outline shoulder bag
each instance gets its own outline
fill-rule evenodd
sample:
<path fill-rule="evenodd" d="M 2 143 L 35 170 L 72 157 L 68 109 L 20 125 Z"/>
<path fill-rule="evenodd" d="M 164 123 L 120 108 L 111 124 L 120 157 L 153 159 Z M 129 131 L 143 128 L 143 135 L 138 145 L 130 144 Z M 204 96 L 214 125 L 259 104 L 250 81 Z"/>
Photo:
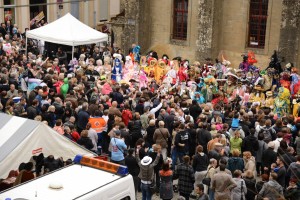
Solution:
<path fill-rule="evenodd" d="M 209 187 L 210 187 L 211 179 L 212 178 L 208 177 L 207 176 L 209 172 L 212 167 L 210 167 L 207 171 L 207 172 L 204 179 L 202 181 L 203 184 Z"/>

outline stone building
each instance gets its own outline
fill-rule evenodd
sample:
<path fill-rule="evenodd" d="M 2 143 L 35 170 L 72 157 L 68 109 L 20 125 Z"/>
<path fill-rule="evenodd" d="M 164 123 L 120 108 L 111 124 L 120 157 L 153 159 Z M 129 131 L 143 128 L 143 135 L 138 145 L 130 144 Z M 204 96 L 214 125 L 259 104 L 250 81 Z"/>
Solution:
<path fill-rule="evenodd" d="M 127 52 L 133 42 L 139 44 L 143 53 L 152 50 L 157 51 L 160 57 L 164 52 L 171 58 L 178 56 L 189 59 L 193 61 L 197 60 L 202 61 L 208 57 L 213 59 L 219 57 L 222 53 L 225 58 L 231 61 L 233 67 L 237 67 L 242 59 L 240 55 L 250 50 L 254 51 L 258 62 L 258 66 L 266 67 L 269 62 L 269 59 L 275 50 L 279 50 L 279 55 L 285 57 L 286 62 L 292 62 L 297 66 L 300 62 L 299 46 L 300 44 L 300 0 L 121 0 L 121 14 L 117 17 L 112 19 L 111 23 L 115 36 L 115 43 Z"/>

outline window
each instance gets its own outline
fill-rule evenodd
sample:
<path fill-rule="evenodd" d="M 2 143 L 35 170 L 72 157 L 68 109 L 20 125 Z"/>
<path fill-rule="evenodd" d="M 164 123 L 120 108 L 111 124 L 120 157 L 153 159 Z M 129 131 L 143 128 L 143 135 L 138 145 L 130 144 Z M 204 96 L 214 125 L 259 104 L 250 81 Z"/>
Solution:
<path fill-rule="evenodd" d="M 249 27 L 249 36 L 248 45 L 249 47 L 260 48 L 264 48 L 265 44 L 266 28 L 268 12 L 268 0 L 251 0 L 250 2 L 250 6 Z"/>
<path fill-rule="evenodd" d="M 174 0 L 173 22 L 173 39 L 184 40 L 188 39 L 187 38 L 187 31 L 188 13 L 188 0 Z"/>
<path fill-rule="evenodd" d="M 13 0 L 4 0 L 4 21 L 7 22 L 8 20 L 11 21 L 11 24 L 15 23 L 15 1 Z"/>

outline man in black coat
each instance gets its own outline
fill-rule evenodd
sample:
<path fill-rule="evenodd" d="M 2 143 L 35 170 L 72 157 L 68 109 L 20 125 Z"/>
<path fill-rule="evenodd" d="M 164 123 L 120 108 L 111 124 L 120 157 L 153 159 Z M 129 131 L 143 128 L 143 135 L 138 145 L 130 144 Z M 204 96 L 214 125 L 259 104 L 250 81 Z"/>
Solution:
<path fill-rule="evenodd" d="M 1 33 L 3 38 L 4 38 L 7 33 L 6 31 L 6 27 L 5 23 L 1 23 L 0 32 Z"/>
<path fill-rule="evenodd" d="M 208 153 L 207 149 L 207 145 L 208 143 L 212 138 L 212 137 L 211 133 L 207 130 L 208 125 L 205 121 L 202 125 L 202 127 L 199 127 L 196 131 L 197 142 L 198 144 L 203 146 L 203 151 L 206 155 Z"/>
<path fill-rule="evenodd" d="M 192 104 L 189 109 L 190 114 L 193 118 L 195 122 L 196 122 L 199 115 L 201 114 L 202 110 L 200 106 L 198 104 L 196 100 L 194 100 L 193 99 Z"/>
<path fill-rule="evenodd" d="M 250 151 L 253 156 L 256 156 L 256 153 L 259 147 L 258 139 L 256 138 L 254 134 L 255 134 L 255 129 L 252 128 L 250 131 L 250 135 L 249 135 L 246 137 L 244 139 L 242 143 L 242 152 L 246 151 Z"/>
<path fill-rule="evenodd" d="M 274 152 L 275 145 L 276 144 L 272 141 L 268 143 L 268 149 L 264 150 L 262 156 L 262 163 L 264 170 L 267 174 L 269 173 L 271 169 L 271 165 L 274 163 L 276 163 L 277 157 L 277 155 L 275 151 Z"/>

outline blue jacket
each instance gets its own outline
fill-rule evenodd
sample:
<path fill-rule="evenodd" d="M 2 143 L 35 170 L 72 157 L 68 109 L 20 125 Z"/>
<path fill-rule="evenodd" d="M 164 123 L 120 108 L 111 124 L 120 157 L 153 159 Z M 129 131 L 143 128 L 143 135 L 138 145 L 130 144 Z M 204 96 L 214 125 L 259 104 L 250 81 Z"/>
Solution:
<path fill-rule="evenodd" d="M 122 139 L 116 138 L 111 138 L 111 141 L 110 141 L 112 149 L 111 147 L 111 160 L 116 161 L 120 161 L 124 160 L 124 150 L 128 148 L 127 147 L 125 143 Z"/>

